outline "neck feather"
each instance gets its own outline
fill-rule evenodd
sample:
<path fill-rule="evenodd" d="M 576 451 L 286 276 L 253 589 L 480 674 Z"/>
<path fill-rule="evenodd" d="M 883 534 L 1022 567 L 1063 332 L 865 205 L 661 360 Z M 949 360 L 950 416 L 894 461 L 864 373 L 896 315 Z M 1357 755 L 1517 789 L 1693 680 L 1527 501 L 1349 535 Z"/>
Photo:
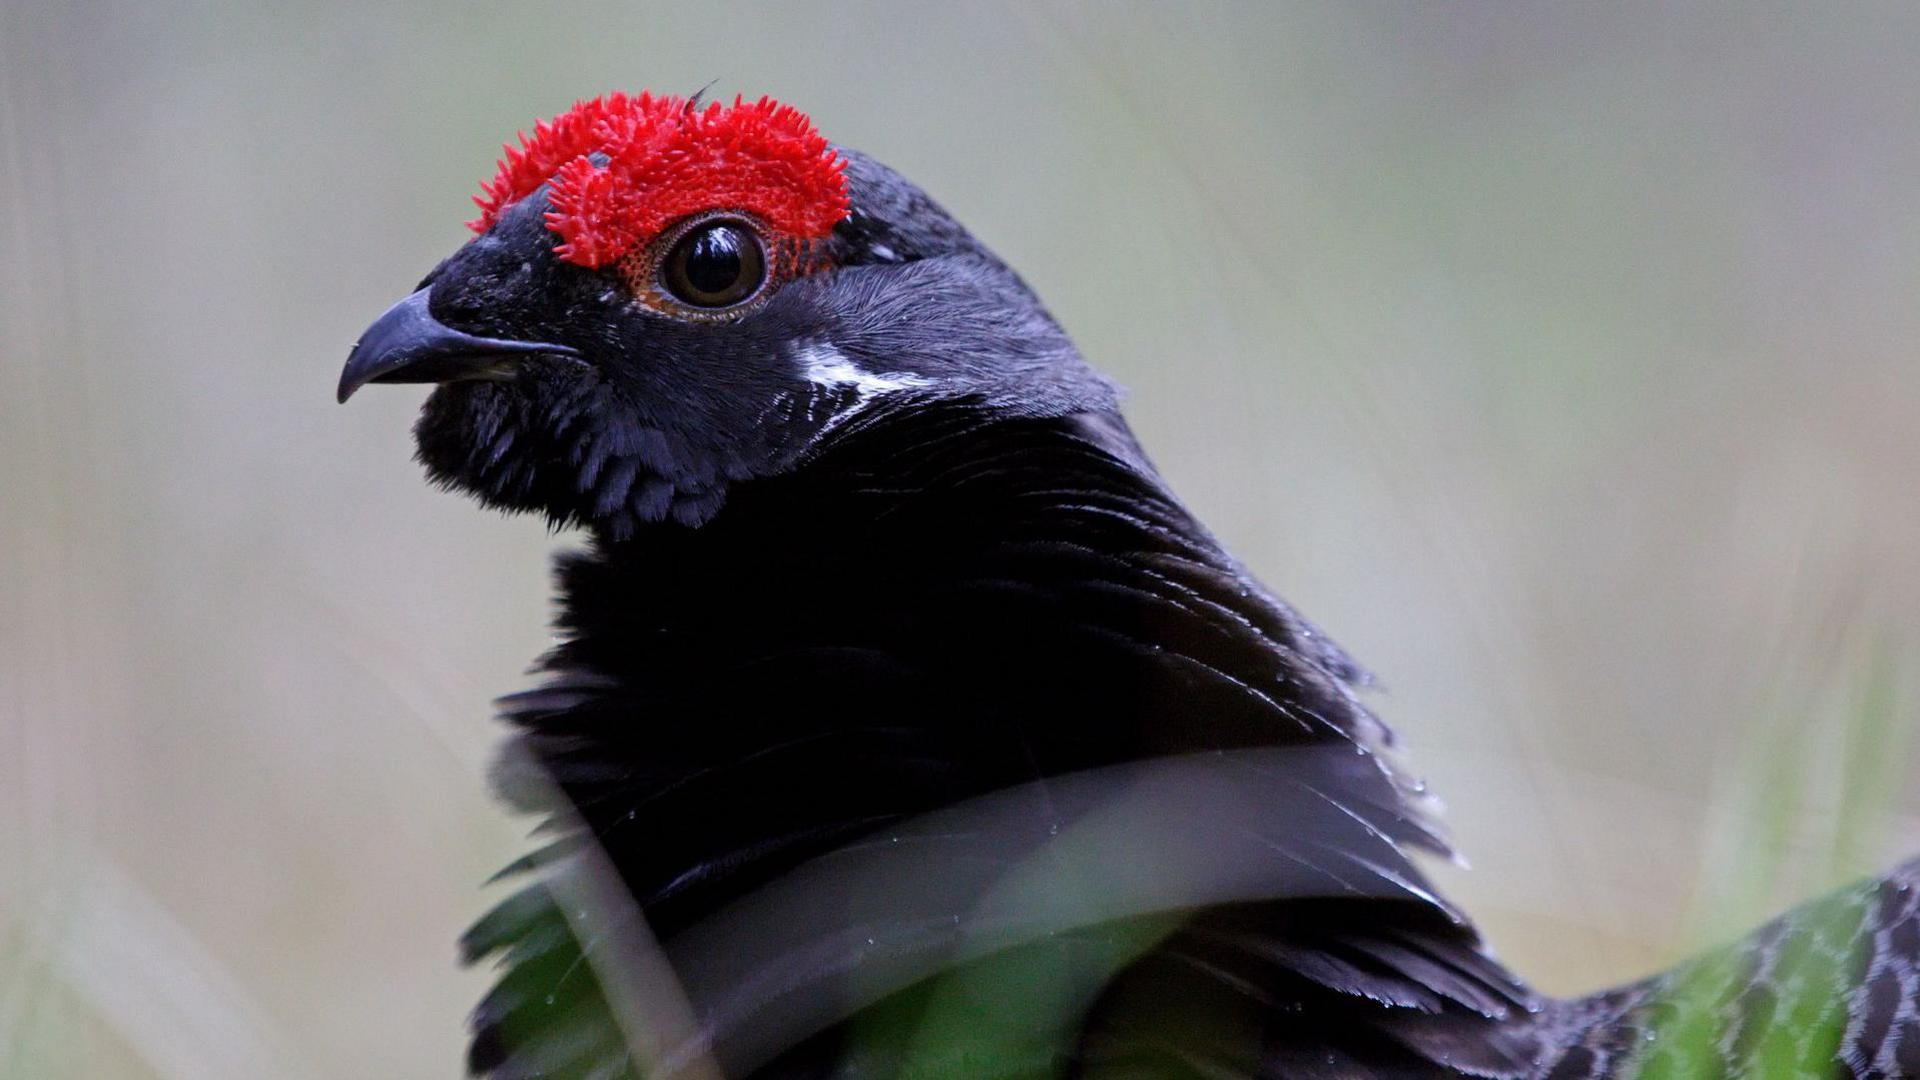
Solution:
<path fill-rule="evenodd" d="M 702 529 L 658 528 L 619 542 L 605 537 L 559 561 L 561 644 L 545 659 L 546 685 L 504 701 L 518 734 L 497 775 L 510 800 L 554 816 L 564 838 L 521 866 L 558 859 L 590 834 L 667 949 L 708 1045 L 739 1075 L 779 1056 L 798 1076 L 835 1058 L 856 1009 L 922 1008 L 906 987 L 1014 941 L 1111 956 L 1051 1052 L 1062 1062 L 1133 1064 L 1157 1075 L 1165 1053 L 1189 1062 L 1265 1044 L 1302 1047 L 1301 1071 L 1343 1061 L 1362 1071 L 1518 1076 L 1535 1047 L 1525 1026 L 1488 1034 L 1533 1004 L 1528 991 L 1482 951 L 1472 926 L 1428 888 L 1408 849 L 1444 852 L 1421 795 L 1384 758 L 1388 734 L 1352 695 L 1361 676 L 1345 656 L 1247 575 L 1164 488 L 1115 414 L 1008 420 L 979 411 L 916 412 L 903 424 L 877 406 L 847 421 L 830 446 L 787 476 L 743 484 Z M 475 1062 L 501 1061 L 548 1017 L 520 985 L 581 964 L 554 901 L 535 883 L 469 933 L 469 954 L 522 956 L 476 1014 Z M 1006 882 L 1074 850 L 1093 860 L 1009 908 Z"/>
<path fill-rule="evenodd" d="M 1396 840 L 1440 848 L 1412 791 L 1378 755 L 1387 734 L 1350 693 L 1357 672 L 1336 649 L 1244 573 L 1160 483 L 1119 420 L 1109 414 L 1011 421 L 960 410 L 898 426 L 879 413 L 861 419 L 819 458 L 787 477 L 742 486 L 722 513 L 702 529 L 661 528 L 560 559 L 562 644 L 546 659 L 550 685 L 507 702 L 540 778 L 556 782 L 605 846 L 664 936 L 811 856 L 893 821 L 1016 783 L 1168 755 L 1259 747 L 1352 744 L 1365 765 L 1330 778 Z M 501 770 L 510 796 L 516 770 Z"/>

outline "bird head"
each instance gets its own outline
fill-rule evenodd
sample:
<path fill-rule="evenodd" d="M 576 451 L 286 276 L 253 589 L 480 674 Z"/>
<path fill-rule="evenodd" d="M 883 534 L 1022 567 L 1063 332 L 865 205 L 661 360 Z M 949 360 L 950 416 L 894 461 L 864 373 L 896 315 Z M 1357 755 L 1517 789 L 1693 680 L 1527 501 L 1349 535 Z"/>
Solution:
<path fill-rule="evenodd" d="M 544 513 L 557 524 L 584 524 L 618 540 L 654 523 L 698 527 L 720 511 L 732 489 L 805 467 L 857 415 L 907 417 L 928 407 L 959 407 L 994 416 L 1049 416 L 1112 408 L 1113 389 L 1090 369 L 1021 280 L 920 190 L 874 160 L 827 142 L 804 114 L 769 99 L 725 105 L 642 93 L 585 100 L 506 147 L 495 178 L 483 186 L 473 237 L 364 332 L 341 375 L 341 402 L 366 383 L 437 383 L 415 428 L 419 458 L 433 480 L 503 509 Z"/>

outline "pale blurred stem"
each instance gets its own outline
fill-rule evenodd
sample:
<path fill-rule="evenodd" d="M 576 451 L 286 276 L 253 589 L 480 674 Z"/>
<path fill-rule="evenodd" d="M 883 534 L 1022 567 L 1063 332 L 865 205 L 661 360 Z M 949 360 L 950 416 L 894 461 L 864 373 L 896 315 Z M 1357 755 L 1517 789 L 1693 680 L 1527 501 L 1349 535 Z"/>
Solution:
<path fill-rule="evenodd" d="M 1896 804 L 1912 740 L 1911 724 L 1902 722 L 1906 704 L 1901 698 L 1901 669 L 1893 643 L 1884 639 L 1877 642 L 1868 661 L 1866 675 L 1856 687 L 1852 724 L 1848 728 L 1848 753 L 1830 874 L 1836 877 L 1852 876 L 1870 869 L 1880 849 L 1888 811 Z"/>
<path fill-rule="evenodd" d="M 692 1007 L 681 988 L 680 981 L 623 881 L 597 843 L 583 843 L 570 865 L 549 875 L 544 884 L 569 926 L 597 982 L 602 1001 L 624 1037 L 641 1075 L 653 1080 L 725 1080 L 724 1074 L 709 1052 Z"/>

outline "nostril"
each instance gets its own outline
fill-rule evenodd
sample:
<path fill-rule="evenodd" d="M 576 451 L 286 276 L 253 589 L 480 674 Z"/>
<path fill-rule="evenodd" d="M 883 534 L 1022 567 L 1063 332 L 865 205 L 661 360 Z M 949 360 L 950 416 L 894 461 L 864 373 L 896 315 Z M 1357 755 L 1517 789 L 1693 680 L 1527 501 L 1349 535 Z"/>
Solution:
<path fill-rule="evenodd" d="M 446 325 L 477 333 L 486 330 L 486 314 L 491 306 L 485 304 L 469 288 L 448 288 L 444 285 L 430 292 L 428 306 L 433 317 Z"/>

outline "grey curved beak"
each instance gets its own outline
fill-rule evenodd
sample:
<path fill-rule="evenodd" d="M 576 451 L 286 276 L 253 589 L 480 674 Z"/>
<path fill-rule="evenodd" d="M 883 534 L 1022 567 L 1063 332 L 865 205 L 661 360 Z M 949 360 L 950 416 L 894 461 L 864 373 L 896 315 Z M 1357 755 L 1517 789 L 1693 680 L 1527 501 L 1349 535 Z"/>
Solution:
<path fill-rule="evenodd" d="M 542 353 L 578 357 L 576 349 L 544 342 L 486 338 L 471 335 L 442 324 L 430 314 L 428 304 L 429 289 L 422 288 L 392 306 L 364 332 L 350 354 L 338 384 L 337 399 L 342 404 L 367 382 L 402 383 L 438 383 L 463 380 L 511 378 L 514 363 L 531 354 Z"/>

